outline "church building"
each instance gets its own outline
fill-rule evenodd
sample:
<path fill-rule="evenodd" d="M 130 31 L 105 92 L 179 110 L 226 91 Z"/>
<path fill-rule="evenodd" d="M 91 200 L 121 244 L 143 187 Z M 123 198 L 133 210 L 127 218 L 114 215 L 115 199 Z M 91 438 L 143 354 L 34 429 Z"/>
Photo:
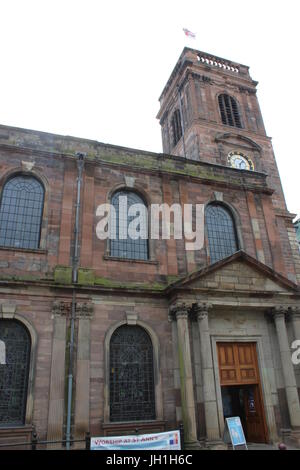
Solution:
<path fill-rule="evenodd" d="M 282 440 L 300 447 L 300 368 L 292 345 L 300 338 L 300 255 L 293 223 L 294 215 L 287 210 L 271 140 L 266 133 L 256 93 L 258 83 L 252 79 L 247 66 L 185 47 L 161 94 L 158 116 L 162 132 L 163 154 L 100 143 L 95 141 L 0 125 L 0 444 L 29 442 L 34 430 L 39 440 L 46 440 L 48 449 L 85 447 L 72 441 L 83 439 L 88 431 L 93 436 L 114 436 L 160 432 L 177 429 L 183 424 L 185 449 L 224 448 L 223 437 L 226 417 L 240 416 L 247 441 L 255 443 L 275 443 Z M 150 207 L 163 204 L 170 206 L 202 205 L 204 213 L 204 241 L 201 249 L 187 250 L 185 238 L 151 237 Z M 116 220 L 114 240 L 98 237 L 99 206 L 110 203 L 118 217 L 125 196 L 129 207 L 139 203 L 148 230 L 147 237 L 135 239 L 120 236 L 132 220 L 130 210 Z M 171 213 L 170 231 L 175 227 Z"/>

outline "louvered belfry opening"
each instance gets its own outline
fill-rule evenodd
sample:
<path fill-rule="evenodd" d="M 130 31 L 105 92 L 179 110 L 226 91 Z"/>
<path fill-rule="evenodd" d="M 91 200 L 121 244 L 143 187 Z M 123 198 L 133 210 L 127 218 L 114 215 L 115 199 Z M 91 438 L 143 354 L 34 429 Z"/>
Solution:
<path fill-rule="evenodd" d="M 182 133 L 181 118 L 179 109 L 176 109 L 173 115 L 172 120 L 173 141 L 173 143 L 174 147 L 182 137 Z"/>
<path fill-rule="evenodd" d="M 155 402 L 154 379 L 153 349 L 151 340 L 147 332 L 142 327 L 125 325 L 118 328 L 112 336 L 110 343 L 110 418 L 111 422 L 140 421 L 151 420 L 155 419 Z"/>
<path fill-rule="evenodd" d="M 220 111 L 223 124 L 228 125 L 234 127 L 242 128 L 241 120 L 240 117 L 238 107 L 236 100 L 232 97 L 226 94 L 221 94 L 218 98 Z"/>

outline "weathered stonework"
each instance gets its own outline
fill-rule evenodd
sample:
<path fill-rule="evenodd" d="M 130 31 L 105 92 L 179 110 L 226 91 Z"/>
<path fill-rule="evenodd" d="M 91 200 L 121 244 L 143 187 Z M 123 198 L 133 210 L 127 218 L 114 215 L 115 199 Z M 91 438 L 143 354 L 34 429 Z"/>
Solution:
<path fill-rule="evenodd" d="M 11 441 L 14 432 L 19 441 L 23 435 L 27 440 L 33 425 L 40 439 L 62 440 L 65 431 L 66 383 L 73 292 L 75 296 L 75 342 L 72 432 L 75 437 L 82 438 L 88 430 L 95 436 L 133 433 L 137 427 L 142 433 L 174 429 L 184 422 L 186 445 L 192 448 L 208 447 L 219 448 L 225 426 L 219 369 L 218 346 L 219 342 L 252 343 L 256 347 L 268 441 L 275 442 L 281 435 L 293 437 L 299 424 L 299 403 L 300 377 L 299 366 L 290 365 L 290 344 L 300 336 L 299 310 L 300 298 L 300 257 L 290 214 L 285 205 L 270 138 L 266 135 L 256 95 L 256 82 L 250 77 L 248 67 L 185 48 L 160 98 L 161 108 L 158 115 L 162 128 L 164 154 L 159 154 L 115 146 L 88 140 L 4 126 L 0 126 L 0 197 L 7 179 L 19 172 L 33 175 L 44 183 L 45 196 L 40 248 L 35 250 L 0 247 L 0 329 L 2 319 L 22 322 L 30 333 L 32 350 L 24 430 L 1 429 L 0 441 Z M 96 207 L 109 201 L 114 191 L 122 188 L 139 192 L 149 204 L 223 203 L 233 214 L 237 229 L 239 252 L 210 266 L 207 239 L 202 250 L 187 253 L 183 240 L 151 240 L 150 259 L 137 261 L 109 257 L 109 244 L 96 237 Z M 140 326 L 146 330 L 153 344 L 156 418 L 150 422 L 111 423 L 109 409 L 109 340 L 115 329 L 121 325 Z M 76 156 L 77 152 L 86 153 L 82 181 L 79 238 L 79 259 L 78 282 L 72 283 L 77 171 Z M 235 128 L 222 124 L 217 101 L 218 94 L 227 92 L 238 101 L 243 128 Z M 171 121 L 176 102 L 177 84 L 182 94 L 186 157 L 183 158 L 183 138 L 173 147 Z M 228 166 L 228 153 L 237 150 L 244 152 L 254 162 L 254 171 L 238 170 Z"/>

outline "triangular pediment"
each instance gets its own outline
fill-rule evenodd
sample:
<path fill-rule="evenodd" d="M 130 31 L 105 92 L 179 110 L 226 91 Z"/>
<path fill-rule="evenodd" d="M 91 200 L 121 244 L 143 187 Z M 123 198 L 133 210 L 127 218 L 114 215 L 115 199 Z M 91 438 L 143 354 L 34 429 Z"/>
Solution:
<path fill-rule="evenodd" d="M 194 273 L 181 280 L 176 282 L 172 287 L 195 289 L 195 288 L 234 291 L 259 292 L 283 292 L 292 293 L 290 292 L 300 293 L 299 287 L 291 281 L 259 261 L 242 251 L 239 251 L 231 256 Z"/>

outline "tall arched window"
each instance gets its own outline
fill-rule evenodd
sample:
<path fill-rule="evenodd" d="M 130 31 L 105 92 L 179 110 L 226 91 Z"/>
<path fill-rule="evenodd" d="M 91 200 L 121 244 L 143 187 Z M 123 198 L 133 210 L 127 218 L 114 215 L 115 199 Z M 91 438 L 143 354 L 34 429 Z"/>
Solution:
<path fill-rule="evenodd" d="M 5 361 L 0 362 L 0 427 L 25 425 L 25 419 L 27 399 L 27 389 L 30 359 L 31 343 L 30 336 L 27 330 L 20 322 L 13 320 L 0 320 L 0 341 L 5 344 Z"/>
<path fill-rule="evenodd" d="M 134 192 L 122 190 L 117 192 L 112 196 L 111 203 L 115 210 L 115 218 L 111 216 L 111 230 L 110 251 L 110 256 L 129 259 L 146 260 L 149 258 L 148 242 L 148 217 L 147 206 L 141 197 Z"/>
<path fill-rule="evenodd" d="M 182 131 L 181 118 L 179 109 L 176 109 L 174 113 L 171 121 L 173 136 L 173 146 L 175 146 L 178 142 L 182 136 Z"/>
<path fill-rule="evenodd" d="M 210 260 L 213 263 L 234 253 L 238 250 L 238 243 L 236 229 L 234 220 L 229 210 L 220 204 L 210 204 L 206 207 L 205 214 L 205 220 L 208 239 Z"/>
<path fill-rule="evenodd" d="M 110 345 L 110 420 L 113 422 L 155 420 L 155 397 L 152 342 L 147 332 L 139 326 L 131 326 L 125 325 L 116 329 L 111 338 Z"/>
<path fill-rule="evenodd" d="M 9 179 L 4 186 L 1 199 L 0 214 L 0 246 L 19 248 L 39 249 L 41 227 L 44 199 L 44 187 L 35 177 L 24 175 L 18 175 Z"/>
<path fill-rule="evenodd" d="M 234 127 L 242 128 L 241 120 L 240 117 L 238 107 L 236 100 L 232 97 L 226 94 L 221 94 L 218 98 L 219 106 L 222 120 L 223 124 L 228 125 Z"/>

